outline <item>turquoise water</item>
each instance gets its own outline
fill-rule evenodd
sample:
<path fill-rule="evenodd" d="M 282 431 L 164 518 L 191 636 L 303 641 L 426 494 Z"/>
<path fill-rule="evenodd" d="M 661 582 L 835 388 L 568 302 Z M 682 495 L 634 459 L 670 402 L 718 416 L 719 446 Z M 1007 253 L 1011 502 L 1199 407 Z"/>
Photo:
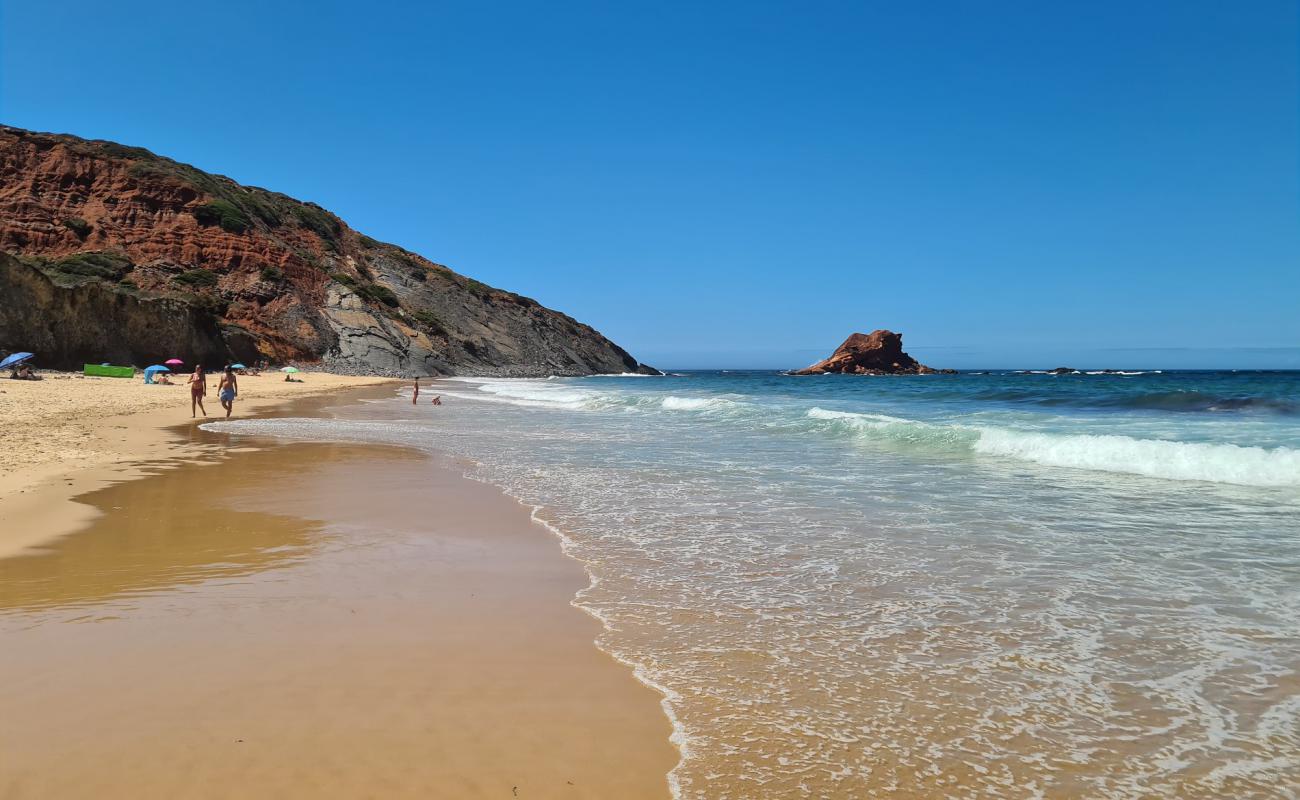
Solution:
<path fill-rule="evenodd" d="M 446 405 L 411 407 L 409 396 L 366 405 L 335 420 L 268 420 L 212 424 L 212 429 L 293 437 L 395 442 L 455 453 L 472 459 L 474 476 L 501 486 L 537 511 L 594 579 L 574 602 L 606 623 L 599 644 L 663 693 L 684 758 L 671 777 L 677 795 L 688 797 L 1288 797 L 1300 783 L 1300 373 L 1148 372 L 1057 375 L 1008 372 L 915 377 L 791 377 L 765 371 L 541 380 L 453 380 L 438 383 Z"/>

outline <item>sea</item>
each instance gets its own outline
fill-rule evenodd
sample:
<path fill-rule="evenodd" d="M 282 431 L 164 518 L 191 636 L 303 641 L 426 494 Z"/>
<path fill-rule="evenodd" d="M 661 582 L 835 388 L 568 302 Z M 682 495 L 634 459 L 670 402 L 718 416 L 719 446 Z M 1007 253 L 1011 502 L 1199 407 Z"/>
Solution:
<path fill-rule="evenodd" d="M 927 376 L 792 376 L 770 371 L 682 371 L 667 375 L 536 379 L 453 379 L 426 386 L 412 407 L 408 388 L 327 419 L 266 419 L 211 424 L 208 428 L 260 436 L 401 444 L 458 456 L 469 472 L 528 505 L 591 575 L 573 604 L 604 623 L 596 644 L 661 693 L 682 760 L 668 777 L 673 795 L 685 798 L 1053 797 L 1297 797 L 1300 785 L 1300 372 L 1130 370 L 1125 372 L 991 370 Z"/>

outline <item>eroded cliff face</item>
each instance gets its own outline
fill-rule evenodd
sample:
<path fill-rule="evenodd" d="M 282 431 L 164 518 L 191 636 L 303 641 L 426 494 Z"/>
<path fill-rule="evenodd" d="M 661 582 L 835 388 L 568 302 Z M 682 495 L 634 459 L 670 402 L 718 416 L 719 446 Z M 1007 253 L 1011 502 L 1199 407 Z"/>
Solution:
<path fill-rule="evenodd" d="M 49 316 L 0 313 L 0 349 L 39 349 L 79 361 L 124 360 L 105 349 L 78 349 L 69 342 L 92 342 L 95 336 L 60 341 L 60 329 L 91 331 L 95 320 L 120 320 L 116 310 L 148 320 L 160 308 L 186 325 L 215 325 L 215 330 L 177 341 L 213 341 L 204 352 L 238 352 L 240 359 L 319 361 L 339 370 L 388 374 L 455 374 L 564 375 L 652 371 L 590 327 L 519 295 L 489 287 L 408 251 L 363 236 L 321 207 L 213 175 L 138 148 L 0 126 L 0 250 L 19 258 L 0 262 L 0 269 L 13 273 L 5 285 L 21 285 Z M 117 330 L 101 328 L 97 338 L 111 343 Z M 26 269 L 47 278 L 49 289 L 34 289 L 39 283 Z M 33 333 L 33 324 L 49 327 L 48 335 Z M 61 316 L 75 307 L 82 321 Z"/>
<path fill-rule="evenodd" d="M 0 340 L 9 343 L 7 350 L 23 349 L 37 352 L 40 366 L 77 369 L 85 363 L 106 362 L 147 366 L 183 353 L 190 359 L 211 365 L 256 360 L 258 352 L 256 339 L 243 329 L 225 322 L 215 315 L 184 301 L 164 297 L 150 298 L 103 281 L 89 281 L 75 285 L 61 285 L 43 271 L 12 256 L 0 253 Z"/>

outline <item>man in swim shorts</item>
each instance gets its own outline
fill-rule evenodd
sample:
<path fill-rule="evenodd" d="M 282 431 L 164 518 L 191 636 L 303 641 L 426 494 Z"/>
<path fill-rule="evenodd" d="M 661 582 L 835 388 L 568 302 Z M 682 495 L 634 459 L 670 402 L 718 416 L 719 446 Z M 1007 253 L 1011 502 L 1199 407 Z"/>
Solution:
<path fill-rule="evenodd" d="M 230 366 L 226 366 L 224 373 L 220 381 L 218 389 L 218 394 L 221 405 L 226 411 L 226 417 L 229 418 L 232 412 L 233 402 L 237 395 L 237 378 L 233 370 Z"/>

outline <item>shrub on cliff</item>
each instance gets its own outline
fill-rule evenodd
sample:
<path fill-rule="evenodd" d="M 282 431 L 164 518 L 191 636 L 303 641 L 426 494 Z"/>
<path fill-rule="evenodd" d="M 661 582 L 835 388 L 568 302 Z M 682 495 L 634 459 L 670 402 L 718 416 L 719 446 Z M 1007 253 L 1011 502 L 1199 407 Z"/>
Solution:
<path fill-rule="evenodd" d="M 469 291 L 474 294 L 481 297 L 491 294 L 494 290 L 486 284 L 471 278 L 464 278 L 462 285 Z"/>
<path fill-rule="evenodd" d="M 92 230 L 92 226 L 84 219 L 78 217 L 68 218 L 63 220 L 63 225 L 69 229 L 81 239 L 85 239 Z"/>
<path fill-rule="evenodd" d="M 260 276 L 263 281 L 272 282 L 279 282 L 283 280 L 285 276 L 284 272 L 276 266 L 268 266 L 261 269 Z"/>
<path fill-rule="evenodd" d="M 300 224 L 317 234 L 325 243 L 328 248 L 338 250 L 335 241 L 341 230 L 341 226 L 337 218 L 325 210 L 310 204 L 300 203 L 292 207 L 292 212 Z"/>
<path fill-rule="evenodd" d="M 435 335 L 446 336 L 447 332 L 446 328 L 438 317 L 430 311 L 423 309 L 411 313 L 411 317 L 422 327 L 428 332 Z"/>
<path fill-rule="evenodd" d="M 218 281 L 218 276 L 210 270 L 200 268 L 189 270 L 178 275 L 174 279 L 176 282 L 198 288 L 215 286 Z"/>
<path fill-rule="evenodd" d="M 219 225 L 222 229 L 232 233 L 242 233 L 250 227 L 251 223 L 247 215 L 239 208 L 229 201 L 217 199 L 196 208 L 192 212 L 197 221 L 203 226 Z"/>
<path fill-rule="evenodd" d="M 37 256 L 17 256 L 18 260 L 42 272 L 51 278 L 57 285 L 66 287 L 81 285 L 95 280 L 118 281 L 134 269 L 134 264 L 125 256 L 113 253 L 92 252 L 74 254 L 55 260 Z"/>
<path fill-rule="evenodd" d="M 398 299 L 394 293 L 386 287 L 376 284 L 371 284 L 360 287 L 356 292 L 363 297 L 380 302 L 391 307 L 397 307 L 399 303 Z"/>
<path fill-rule="evenodd" d="M 124 256 L 108 253 L 88 252 L 73 254 L 51 264 L 53 270 L 69 275 L 117 280 L 133 268 L 132 262 Z"/>
<path fill-rule="evenodd" d="M 223 316 L 228 310 L 230 303 L 222 298 L 209 295 L 201 295 L 187 292 L 179 294 L 177 298 L 186 304 L 217 317 Z"/>

